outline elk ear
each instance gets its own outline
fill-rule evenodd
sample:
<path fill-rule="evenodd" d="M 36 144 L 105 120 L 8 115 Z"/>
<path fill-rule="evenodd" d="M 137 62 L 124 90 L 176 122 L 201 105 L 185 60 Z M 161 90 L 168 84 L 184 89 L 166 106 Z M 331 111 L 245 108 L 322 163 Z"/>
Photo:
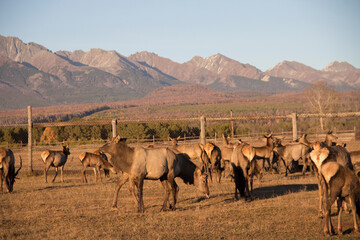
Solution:
<path fill-rule="evenodd" d="M 119 134 L 118 136 L 113 139 L 113 141 L 114 143 L 118 143 L 119 142 L 121 138 Z"/>
<path fill-rule="evenodd" d="M 179 136 L 178 135 L 177 140 L 180 140 L 181 137 Z"/>

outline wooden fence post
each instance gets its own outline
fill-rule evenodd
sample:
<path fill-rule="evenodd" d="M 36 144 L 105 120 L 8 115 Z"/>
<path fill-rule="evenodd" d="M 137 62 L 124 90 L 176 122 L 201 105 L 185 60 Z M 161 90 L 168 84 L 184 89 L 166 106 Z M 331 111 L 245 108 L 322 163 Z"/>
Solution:
<path fill-rule="evenodd" d="M 32 107 L 30 106 L 28 106 L 28 140 L 28 172 L 31 173 L 33 171 L 32 166 Z"/>
<path fill-rule="evenodd" d="M 116 130 L 117 124 L 117 120 L 116 119 L 112 119 L 112 136 L 113 138 L 117 137 L 117 128 Z"/>
<path fill-rule="evenodd" d="M 233 120 L 229 121 L 231 122 L 231 137 L 233 140 L 234 136 L 234 121 Z M 234 111 L 230 110 L 230 118 L 234 117 L 233 116 L 233 112 Z"/>
<path fill-rule="evenodd" d="M 200 135 L 200 140 L 201 144 L 205 145 L 206 143 L 206 118 L 203 116 L 201 116 L 200 121 L 201 130 Z"/>
<path fill-rule="evenodd" d="M 297 114 L 295 113 L 293 113 L 291 114 L 292 122 L 293 137 L 293 141 L 294 141 L 298 138 L 297 133 Z"/>

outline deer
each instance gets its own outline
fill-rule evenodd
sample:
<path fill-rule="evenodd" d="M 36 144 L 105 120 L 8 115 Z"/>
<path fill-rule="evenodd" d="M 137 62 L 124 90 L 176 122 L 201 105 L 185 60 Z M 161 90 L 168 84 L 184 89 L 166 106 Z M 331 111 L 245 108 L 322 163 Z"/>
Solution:
<path fill-rule="evenodd" d="M 64 182 L 63 173 L 64 166 L 70 153 L 68 145 L 64 146 L 62 151 L 45 150 L 45 151 L 41 153 L 41 159 L 43 160 L 44 164 L 44 171 L 45 183 L 47 183 L 47 171 L 48 171 L 50 167 L 55 167 L 56 169 L 55 175 L 52 181 L 53 182 L 54 182 L 58 173 L 58 169 L 60 166 L 61 174 L 61 182 Z"/>
<path fill-rule="evenodd" d="M 332 204 L 338 199 L 338 233 L 342 235 L 342 224 L 341 220 L 342 210 L 342 200 L 351 205 L 353 216 L 354 228 L 356 232 L 359 232 L 357 217 L 360 217 L 360 181 L 356 174 L 350 169 L 342 165 L 336 161 L 336 156 L 329 146 L 325 146 L 318 142 L 313 144 L 313 149 L 310 155 L 311 160 L 313 161 L 315 166 L 324 186 L 325 203 L 324 234 L 326 235 L 330 235 L 334 234 L 334 230 L 331 221 L 330 213 Z"/>
<path fill-rule="evenodd" d="M 19 172 L 22 167 L 22 159 L 20 155 L 19 156 L 20 161 L 20 165 L 18 169 L 15 171 L 15 158 L 13 153 L 11 149 L 4 148 L 0 148 L 0 192 L 3 192 L 3 183 L 4 181 L 7 189 L 8 194 L 9 193 L 13 192 L 13 188 L 16 176 L 17 176 Z"/>
<path fill-rule="evenodd" d="M 89 167 L 93 167 L 94 169 L 95 177 L 95 181 L 98 182 L 98 179 L 102 182 L 101 176 L 100 169 L 103 169 L 109 171 L 110 169 L 113 173 L 117 174 L 117 172 L 113 166 L 106 160 L 103 158 L 102 154 L 106 156 L 106 155 L 97 150 L 94 153 L 84 152 L 79 155 L 79 158 L 82 165 L 82 179 L 84 183 L 88 183 L 86 176 L 86 168 Z"/>

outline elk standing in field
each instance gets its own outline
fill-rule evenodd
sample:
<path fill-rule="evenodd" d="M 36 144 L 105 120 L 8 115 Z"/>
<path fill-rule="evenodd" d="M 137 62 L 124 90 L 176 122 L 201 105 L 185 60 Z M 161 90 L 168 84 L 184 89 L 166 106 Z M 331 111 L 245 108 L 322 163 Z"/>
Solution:
<path fill-rule="evenodd" d="M 302 174 L 305 175 L 306 167 L 307 169 L 307 164 L 308 154 L 310 153 L 311 149 L 309 146 L 299 142 L 300 143 L 291 143 L 284 145 L 282 145 L 280 140 L 276 141 L 276 145 L 273 150 L 277 153 L 282 160 L 285 167 L 285 176 L 287 176 L 288 171 L 291 172 L 291 169 L 288 167 L 291 165 L 292 161 L 299 161 L 300 157 L 303 161 L 303 165 Z"/>
<path fill-rule="evenodd" d="M 53 182 L 54 182 L 58 172 L 58 168 L 60 167 L 61 173 L 61 182 L 64 182 L 63 175 L 63 169 L 68 157 L 70 154 L 68 144 L 67 146 L 63 146 L 63 150 L 61 151 L 45 150 L 41 155 L 41 157 L 44 163 L 44 174 L 46 184 L 47 182 L 47 171 L 48 171 L 50 167 L 55 167 L 56 169 L 55 175 L 52 181 Z"/>
<path fill-rule="evenodd" d="M 215 172 L 219 184 L 221 181 L 222 172 L 224 171 L 224 165 L 221 164 L 222 156 L 220 148 L 216 145 L 212 143 L 209 142 L 205 144 L 204 149 L 210 160 L 211 166 L 212 171 Z"/>
<path fill-rule="evenodd" d="M 128 181 L 130 182 L 130 190 L 136 202 L 137 206 L 138 212 L 144 212 L 143 193 L 143 184 L 145 179 L 154 180 L 160 180 L 164 189 L 164 200 L 162 210 L 166 210 L 170 192 L 172 193 L 173 201 L 171 208 L 175 210 L 176 199 L 178 188 L 174 178 L 178 177 L 182 178 L 192 174 L 192 178 L 194 185 L 208 197 L 209 191 L 207 183 L 207 175 L 204 171 L 204 168 L 202 171 L 189 161 L 187 163 L 183 158 L 177 157 L 175 153 L 167 148 L 161 148 L 147 149 L 139 147 L 135 147 L 135 148 L 127 146 L 126 139 L 122 139 L 118 136 L 100 148 L 101 151 L 111 155 L 111 163 L 117 169 L 115 170 L 123 171 L 123 174 L 116 185 L 113 204 L 113 208 L 117 208 L 117 201 L 120 188 Z M 192 164 L 193 168 L 188 166 Z"/>
<path fill-rule="evenodd" d="M 171 149 L 174 150 L 179 153 L 183 153 L 187 154 L 194 163 L 199 167 L 204 166 L 207 171 L 211 172 L 211 164 L 210 159 L 206 152 L 205 153 L 204 147 L 202 144 L 198 143 L 194 144 L 190 144 L 178 145 L 178 140 L 180 139 L 180 135 L 178 138 L 173 138 L 169 137 L 169 138 L 172 143 Z"/>
<path fill-rule="evenodd" d="M 357 217 L 360 217 L 360 184 L 359 179 L 352 170 L 339 164 L 336 160 L 336 157 L 328 146 L 323 146 L 319 143 L 314 143 L 313 147 L 314 149 L 310 154 L 311 159 L 314 163 L 317 169 L 317 171 L 322 180 L 322 184 L 324 185 L 325 205 L 325 216 L 324 231 L 325 235 L 333 234 L 334 232 L 331 220 L 330 212 L 332 204 L 338 199 L 338 233 L 342 233 L 341 215 L 342 213 L 342 201 L 345 200 L 351 207 L 353 214 L 354 228 L 357 233 L 359 231 Z"/>
<path fill-rule="evenodd" d="M 251 198 L 249 188 L 249 179 L 250 181 L 250 188 L 252 192 L 253 186 L 253 177 L 256 167 L 255 150 L 252 146 L 248 144 L 243 143 L 237 145 L 234 149 L 231 158 L 231 164 L 233 169 L 235 186 L 235 198 L 238 199 L 237 194 L 238 190 L 240 194 L 240 197 L 244 197 L 246 201 L 250 196 Z"/>
<path fill-rule="evenodd" d="M 13 186 L 15 181 L 15 178 L 18 174 L 22 166 L 22 160 L 20 155 L 20 164 L 19 168 L 18 168 L 15 173 L 15 158 L 13 153 L 12 150 L 4 148 L 0 148 L 0 192 L 4 191 L 3 190 L 3 181 L 4 181 L 7 188 L 7 190 L 10 194 L 13 190 Z"/>
<path fill-rule="evenodd" d="M 94 153 L 84 152 L 78 156 L 83 167 L 82 170 L 82 178 L 83 182 L 87 183 L 86 172 L 86 168 L 89 167 L 93 167 L 94 169 L 95 177 L 95 181 L 97 182 L 99 178 L 101 183 L 102 181 L 101 176 L 100 169 L 109 170 L 116 174 L 117 173 L 114 167 L 100 155 L 101 151 L 97 151 L 100 153 L 98 154 Z"/>
<path fill-rule="evenodd" d="M 263 136 L 266 138 L 266 145 L 261 147 L 254 147 L 256 154 L 256 158 L 259 159 L 263 159 L 263 169 L 265 169 L 265 161 L 267 162 L 270 170 L 272 170 L 273 161 L 274 155 L 274 150 L 273 152 L 274 145 L 273 140 L 272 133 Z"/>

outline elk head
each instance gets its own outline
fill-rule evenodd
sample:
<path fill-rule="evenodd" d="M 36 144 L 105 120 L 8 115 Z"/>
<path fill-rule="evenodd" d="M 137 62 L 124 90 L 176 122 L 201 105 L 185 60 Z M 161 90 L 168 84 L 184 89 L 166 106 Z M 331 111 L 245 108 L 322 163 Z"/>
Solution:
<path fill-rule="evenodd" d="M 15 171 L 15 166 L 9 166 L 9 172 L 7 177 L 6 175 L 6 180 L 5 178 L 7 188 L 9 193 L 11 193 L 13 191 L 13 187 L 15 180 L 15 179 L 19 172 L 22 167 L 22 159 L 20 155 L 19 154 L 20 164 L 20 165 L 16 172 Z"/>

